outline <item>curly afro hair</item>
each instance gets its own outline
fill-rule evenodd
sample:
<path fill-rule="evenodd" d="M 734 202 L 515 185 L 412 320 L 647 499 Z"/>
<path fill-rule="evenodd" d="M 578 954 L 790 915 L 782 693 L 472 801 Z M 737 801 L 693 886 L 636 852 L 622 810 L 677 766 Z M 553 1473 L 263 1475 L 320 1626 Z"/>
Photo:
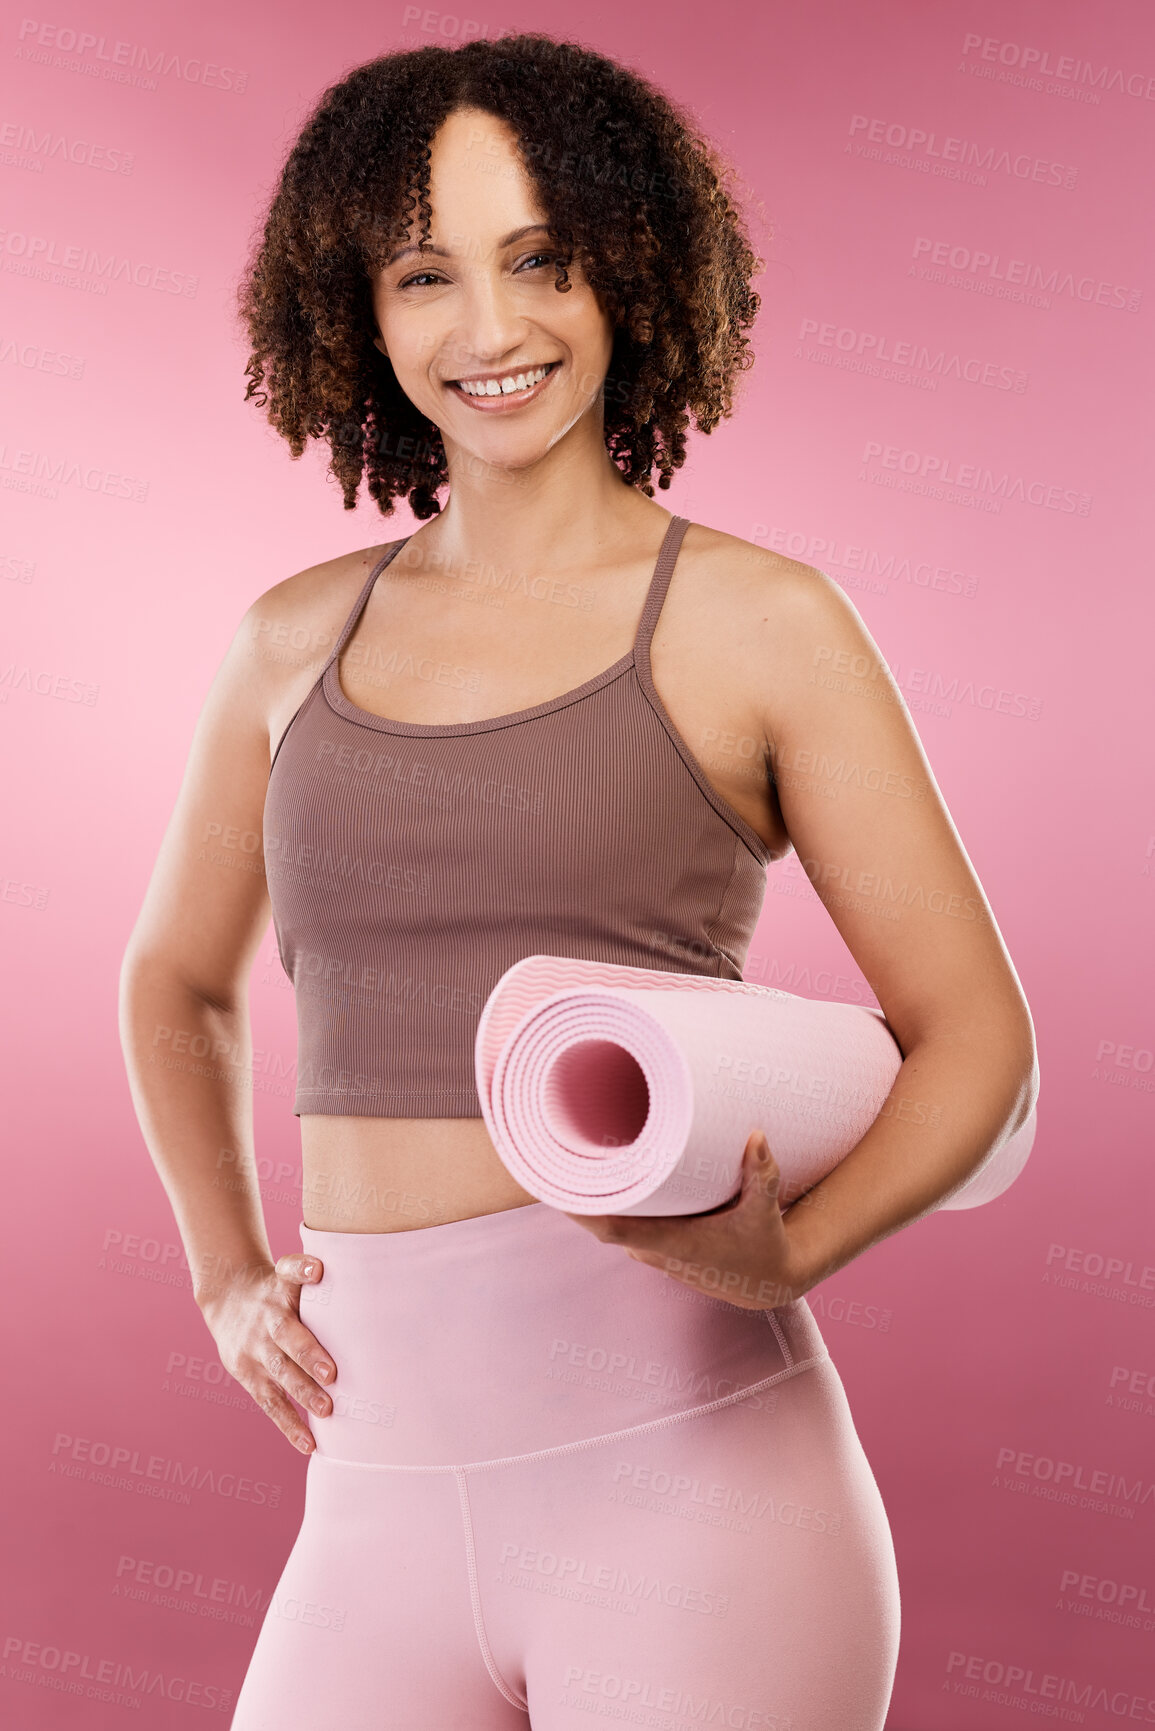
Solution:
<path fill-rule="evenodd" d="M 346 509 L 354 509 L 362 476 L 385 516 L 403 493 L 418 520 L 440 512 L 437 493 L 449 479 L 440 431 L 402 392 L 389 361 L 376 347 L 371 280 L 392 248 L 408 239 L 416 211 L 422 244 L 430 240 L 430 142 L 451 111 L 471 106 L 508 123 L 544 210 L 556 251 L 556 290 L 566 293 L 574 254 L 615 332 L 603 398 L 605 448 L 626 482 L 652 498 L 651 472 L 664 490 L 685 459 L 688 420 L 708 434 L 732 409 L 733 378 L 754 363 L 746 333 L 761 304 L 749 281 L 761 269 L 727 185 L 731 172 L 685 111 L 633 71 L 577 43 L 534 33 L 387 54 L 360 66 L 328 88 L 291 149 L 238 290 L 238 308 L 251 343 L 247 389 L 298 459 L 310 438 L 326 438 Z"/>

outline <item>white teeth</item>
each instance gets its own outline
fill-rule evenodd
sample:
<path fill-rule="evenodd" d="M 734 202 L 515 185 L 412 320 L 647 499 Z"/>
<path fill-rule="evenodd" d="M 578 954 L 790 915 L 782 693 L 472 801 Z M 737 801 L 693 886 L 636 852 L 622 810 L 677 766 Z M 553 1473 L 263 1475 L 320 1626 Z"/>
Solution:
<path fill-rule="evenodd" d="M 457 381 L 458 387 L 467 394 L 477 396 L 509 394 L 530 388 L 546 376 L 549 367 L 541 367 L 530 372 L 507 377 L 500 380 L 492 379 L 483 382 Z"/>

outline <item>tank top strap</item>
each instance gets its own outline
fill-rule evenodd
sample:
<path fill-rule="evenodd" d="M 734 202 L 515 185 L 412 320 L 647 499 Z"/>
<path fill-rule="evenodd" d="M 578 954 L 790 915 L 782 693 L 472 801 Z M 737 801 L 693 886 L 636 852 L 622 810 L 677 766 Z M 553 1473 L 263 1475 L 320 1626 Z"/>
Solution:
<path fill-rule="evenodd" d="M 407 542 L 408 536 L 388 545 L 385 553 L 371 571 L 321 671 L 321 677 L 333 662 L 337 660 L 348 638 L 355 627 L 366 605 L 378 576 L 385 567 Z"/>
<path fill-rule="evenodd" d="M 633 648 L 634 658 L 648 671 L 650 642 L 667 592 L 683 537 L 690 524 L 688 519 L 675 515 L 671 519 L 658 554 L 654 572 L 643 608 Z"/>

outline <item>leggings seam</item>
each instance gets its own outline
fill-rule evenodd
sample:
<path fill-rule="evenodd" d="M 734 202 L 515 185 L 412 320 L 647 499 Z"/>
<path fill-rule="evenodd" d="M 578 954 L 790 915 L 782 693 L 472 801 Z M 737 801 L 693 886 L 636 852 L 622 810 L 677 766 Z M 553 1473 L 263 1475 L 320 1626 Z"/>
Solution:
<path fill-rule="evenodd" d="M 528 1702 L 513 1691 L 503 1678 L 493 1656 L 484 1623 L 476 1561 L 473 1528 L 465 1470 L 454 1468 L 460 1500 L 466 1548 L 467 1565 L 475 1631 L 483 1660 L 494 1684 L 508 1701 L 522 1710 L 528 1712 Z"/>
<path fill-rule="evenodd" d="M 795 1360 L 784 1369 L 745 1388 L 702 1405 L 636 1425 L 535 1451 L 474 1462 L 439 1465 L 400 1464 L 352 1461 L 342 1457 L 314 1452 L 310 1461 L 326 1461 L 331 1464 L 380 1472 L 448 1473 L 461 1474 L 519 1465 L 577 1452 L 623 1438 L 637 1436 L 708 1414 L 741 1401 L 819 1365 L 830 1362 L 830 1355 L 825 1352 L 803 1360 Z"/>
<path fill-rule="evenodd" d="M 795 1362 L 793 1353 L 780 1324 L 773 1310 L 769 1310 L 764 1313 L 775 1335 L 783 1355 L 786 1368 L 792 1368 Z"/>

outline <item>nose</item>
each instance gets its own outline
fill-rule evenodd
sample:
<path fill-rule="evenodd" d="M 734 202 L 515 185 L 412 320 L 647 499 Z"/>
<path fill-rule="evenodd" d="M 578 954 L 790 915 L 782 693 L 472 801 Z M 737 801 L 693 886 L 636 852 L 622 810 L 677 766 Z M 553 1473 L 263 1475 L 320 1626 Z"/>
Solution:
<path fill-rule="evenodd" d="M 480 371 L 493 369 L 518 348 L 524 348 L 526 320 L 520 308 L 514 283 L 505 276 L 496 262 L 476 261 L 462 275 L 462 290 L 459 303 L 460 313 L 449 341 L 452 366 L 458 369 L 456 376 L 467 376 L 470 370 Z"/>

